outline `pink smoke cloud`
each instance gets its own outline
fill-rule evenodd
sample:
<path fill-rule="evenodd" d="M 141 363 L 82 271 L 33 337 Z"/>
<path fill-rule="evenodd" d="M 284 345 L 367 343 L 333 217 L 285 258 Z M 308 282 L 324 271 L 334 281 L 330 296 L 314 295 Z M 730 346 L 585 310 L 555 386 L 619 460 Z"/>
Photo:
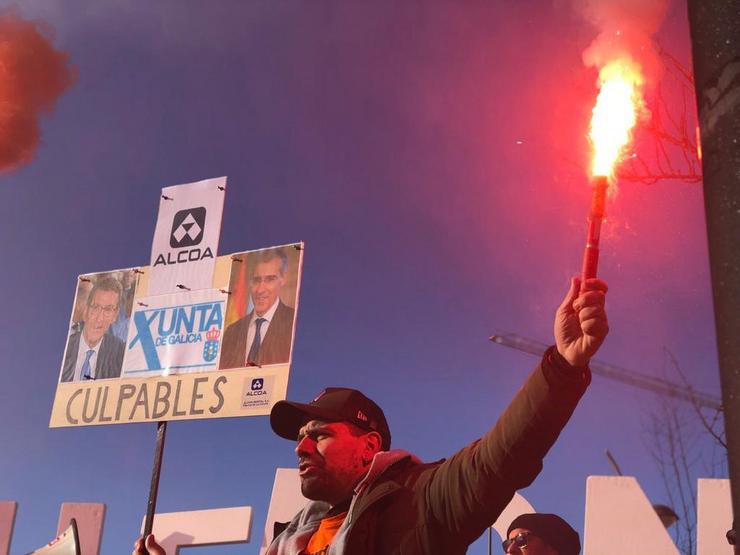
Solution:
<path fill-rule="evenodd" d="M 52 43 L 52 30 L 42 23 L 24 20 L 13 11 L 1 11 L 0 16 L 0 171 L 6 172 L 32 160 L 40 141 L 39 115 L 52 113 L 58 99 L 75 81 L 76 73 L 69 60 L 69 55 L 56 49 Z"/>
<path fill-rule="evenodd" d="M 662 71 L 662 66 L 653 37 L 660 27 L 665 17 L 668 6 L 668 0 L 574 0 L 574 5 L 579 14 L 598 28 L 600 33 L 583 53 L 583 60 L 585 65 L 599 69 L 606 63 L 617 58 L 628 57 L 640 64 L 649 81 L 656 82 Z"/>

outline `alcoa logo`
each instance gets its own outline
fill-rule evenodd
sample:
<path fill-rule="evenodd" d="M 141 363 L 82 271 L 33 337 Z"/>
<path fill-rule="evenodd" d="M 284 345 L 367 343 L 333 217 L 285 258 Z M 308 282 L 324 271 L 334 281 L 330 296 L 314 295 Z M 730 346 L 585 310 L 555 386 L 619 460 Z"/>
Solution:
<path fill-rule="evenodd" d="M 207 258 L 215 258 L 209 245 L 204 248 L 195 246 L 203 242 L 206 219 L 206 207 L 196 207 L 178 211 L 174 216 L 169 240 L 169 244 L 172 249 L 181 249 L 175 252 L 172 251 L 158 254 L 153 266 L 166 265 L 197 262 Z"/>
<path fill-rule="evenodd" d="M 246 398 L 268 395 L 268 391 L 264 389 L 264 378 L 254 378 L 251 382 L 251 390 L 246 392 Z"/>
<path fill-rule="evenodd" d="M 174 215 L 171 234 L 169 243 L 171 248 L 179 248 L 195 246 L 202 241 L 206 218 L 206 207 L 197 207 L 179 211 Z"/>

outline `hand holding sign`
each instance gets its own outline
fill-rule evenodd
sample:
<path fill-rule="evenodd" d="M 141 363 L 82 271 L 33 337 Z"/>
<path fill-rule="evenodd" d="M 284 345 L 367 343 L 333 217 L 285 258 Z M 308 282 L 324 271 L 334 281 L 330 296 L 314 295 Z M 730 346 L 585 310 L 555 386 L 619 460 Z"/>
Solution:
<path fill-rule="evenodd" d="M 132 555 L 166 555 L 164 549 L 158 544 L 156 542 L 153 534 L 149 534 L 146 538 L 139 538 L 135 543 Z"/>

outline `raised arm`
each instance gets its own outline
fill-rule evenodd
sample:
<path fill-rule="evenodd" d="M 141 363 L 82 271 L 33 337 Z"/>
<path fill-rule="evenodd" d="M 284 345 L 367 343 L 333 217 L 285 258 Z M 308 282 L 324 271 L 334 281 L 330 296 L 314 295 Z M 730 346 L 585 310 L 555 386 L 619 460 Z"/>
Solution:
<path fill-rule="evenodd" d="M 469 445 L 437 467 L 430 470 L 417 484 L 426 498 L 430 517 L 450 533 L 471 542 L 487 527 L 491 525 L 513 497 L 515 491 L 530 484 L 541 470 L 543 459 L 566 424 L 590 381 L 589 361 L 606 337 L 608 326 L 604 304 L 607 284 L 599 279 L 588 280 L 581 291 L 580 279 L 574 278 L 565 298 L 555 313 L 555 347 L 551 347 L 491 430 L 482 438 Z"/>

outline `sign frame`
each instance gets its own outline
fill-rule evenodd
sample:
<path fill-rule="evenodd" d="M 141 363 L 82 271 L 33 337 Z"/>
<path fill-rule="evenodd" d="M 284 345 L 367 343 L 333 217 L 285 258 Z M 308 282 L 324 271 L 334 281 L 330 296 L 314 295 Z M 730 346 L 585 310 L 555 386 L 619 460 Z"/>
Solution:
<path fill-rule="evenodd" d="M 131 378 L 127 377 L 58 383 L 51 412 L 49 427 L 54 428 L 100 425 L 269 415 L 272 405 L 286 398 L 290 369 L 290 358 L 283 364 L 271 364 L 260 366 L 245 366 L 229 369 Z M 294 272 L 295 294 L 293 309 L 297 315 L 300 293 L 304 247 L 304 243 L 300 242 L 217 257 L 211 287 L 233 294 L 229 289 L 232 264 L 243 264 L 243 255 L 271 249 L 283 249 L 294 252 L 291 258 L 298 263 L 289 271 Z M 149 266 L 137 269 L 138 279 L 134 299 L 134 304 L 148 295 Z M 293 319 L 291 339 L 291 358 L 297 318 Z"/>

